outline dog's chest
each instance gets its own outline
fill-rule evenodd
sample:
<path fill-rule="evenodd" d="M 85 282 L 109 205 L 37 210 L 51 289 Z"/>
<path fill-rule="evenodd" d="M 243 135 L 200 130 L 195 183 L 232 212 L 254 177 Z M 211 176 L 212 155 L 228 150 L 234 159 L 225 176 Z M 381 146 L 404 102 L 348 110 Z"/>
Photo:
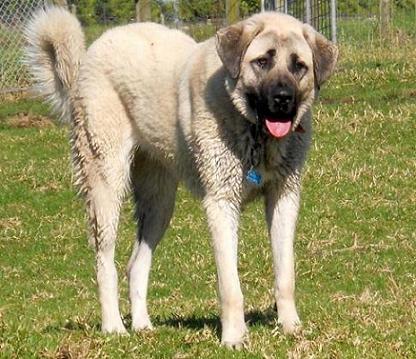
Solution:
<path fill-rule="evenodd" d="M 239 150 L 241 160 L 244 170 L 247 174 L 247 180 L 258 186 L 271 181 L 278 181 L 284 179 L 297 169 L 299 161 L 303 155 L 303 150 L 295 134 L 293 134 L 287 138 L 280 140 L 275 140 L 264 134 L 254 137 L 248 130 L 240 138 L 236 146 Z M 258 184 L 255 180 L 250 181 L 250 174 L 259 175 Z"/>
<path fill-rule="evenodd" d="M 249 134 L 247 137 L 241 137 L 238 145 L 242 167 L 242 202 L 247 203 L 254 199 L 264 191 L 266 187 L 271 186 L 279 187 L 285 183 L 287 178 L 299 170 L 299 163 L 301 162 L 302 152 L 296 151 L 292 148 L 295 144 L 293 140 L 289 138 L 278 141 L 264 136 L 256 141 Z"/>
<path fill-rule="evenodd" d="M 240 121 L 231 128 L 225 125 L 231 123 L 223 121 L 223 127 L 217 122 L 206 121 L 194 126 L 192 142 L 190 140 L 190 149 L 198 175 L 198 181 L 201 187 L 201 193 L 209 193 L 218 198 L 223 198 L 242 203 L 246 202 L 262 193 L 267 186 L 278 186 L 286 181 L 286 179 L 299 170 L 303 161 L 305 149 L 298 137 L 301 136 L 294 133 L 281 140 L 277 140 L 264 133 L 258 136 L 254 136 L 249 126 Z M 250 173 L 258 176 L 258 180 L 253 182 L 250 178 Z"/>

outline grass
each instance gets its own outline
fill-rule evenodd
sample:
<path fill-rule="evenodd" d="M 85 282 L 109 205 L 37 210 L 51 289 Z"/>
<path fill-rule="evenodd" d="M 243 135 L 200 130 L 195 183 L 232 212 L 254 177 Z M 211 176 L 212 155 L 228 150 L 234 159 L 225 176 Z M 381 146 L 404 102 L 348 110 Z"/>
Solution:
<path fill-rule="evenodd" d="M 247 350 L 234 353 L 219 347 L 219 326 L 215 287 L 215 270 L 205 219 L 199 204 L 181 187 L 172 224 L 156 254 L 152 270 L 149 303 L 155 331 L 120 337 L 102 335 L 99 331 L 99 308 L 94 277 L 94 253 L 87 245 L 83 206 L 72 186 L 67 128 L 57 126 L 18 126 L 19 114 L 29 112 L 34 116 L 46 116 L 49 108 L 33 100 L 7 102 L 0 105 L 0 284 L 0 357 L 23 358 L 43 357 L 48 358 L 249 358 L 313 357 L 326 358 L 408 358 L 416 356 L 416 277 L 414 266 L 416 247 L 414 212 L 416 197 L 414 189 L 416 121 L 416 53 L 414 43 L 405 42 L 399 46 L 358 48 L 353 46 L 342 46 L 338 72 L 326 86 L 315 109 L 315 136 L 303 183 L 303 199 L 297 233 L 297 299 L 304 330 L 296 337 L 285 337 L 279 330 L 272 307 L 272 277 L 270 252 L 260 202 L 252 204 L 243 215 L 240 237 L 240 273 L 246 300 L 246 318 L 250 323 L 250 344 Z M 122 312 L 129 323 L 126 279 L 124 273 L 134 234 L 131 205 L 127 202 L 122 215 L 117 256 L 120 278 Z"/>

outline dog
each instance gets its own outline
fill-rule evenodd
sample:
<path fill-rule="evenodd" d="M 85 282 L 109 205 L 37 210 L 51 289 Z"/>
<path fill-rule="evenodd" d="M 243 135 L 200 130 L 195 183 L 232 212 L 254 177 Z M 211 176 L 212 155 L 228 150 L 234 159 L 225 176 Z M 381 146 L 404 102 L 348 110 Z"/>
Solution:
<path fill-rule="evenodd" d="M 151 23 L 136 23 L 114 28 L 106 32 L 86 50 L 81 26 L 75 17 L 62 8 L 50 7 L 35 14 L 26 29 L 28 64 L 40 94 L 44 96 L 71 126 L 72 157 L 76 182 L 85 200 L 89 222 L 90 240 L 96 251 L 96 271 L 102 314 L 102 331 L 110 333 L 126 332 L 119 310 L 116 266 L 114 262 L 116 236 L 120 207 L 126 192 L 131 189 L 134 196 L 138 226 L 137 236 L 128 266 L 129 286 L 133 330 L 152 329 L 146 302 L 148 279 L 153 253 L 169 224 L 172 215 L 178 183 L 183 181 L 191 192 L 202 200 L 211 234 L 217 269 L 218 293 L 221 310 L 222 344 L 231 348 L 242 348 L 246 337 L 243 300 L 237 268 L 238 226 L 240 212 L 246 203 L 260 196 L 265 198 L 265 213 L 270 237 L 275 278 L 274 291 L 279 321 L 285 333 L 294 333 L 300 324 L 295 302 L 294 236 L 299 207 L 301 174 L 311 140 L 312 129 L 311 108 L 321 86 L 334 71 L 338 55 L 337 47 L 311 27 L 288 15 L 275 12 L 265 12 L 219 30 L 215 36 L 199 44 L 182 32 Z"/>

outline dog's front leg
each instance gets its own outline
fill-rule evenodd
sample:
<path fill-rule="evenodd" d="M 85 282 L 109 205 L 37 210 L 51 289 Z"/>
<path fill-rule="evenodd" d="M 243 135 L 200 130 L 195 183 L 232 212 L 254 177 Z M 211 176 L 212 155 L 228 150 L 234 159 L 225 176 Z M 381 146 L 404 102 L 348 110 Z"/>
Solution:
<path fill-rule="evenodd" d="M 300 321 L 297 312 L 295 304 L 295 274 L 294 251 L 294 238 L 300 198 L 300 190 L 298 184 L 294 184 L 292 187 L 281 192 L 274 188 L 270 188 L 266 193 L 266 217 L 270 236 L 273 258 L 273 263 L 275 279 L 275 298 L 277 307 L 279 322 L 282 325 L 284 333 L 294 333 L 300 325 Z"/>
<path fill-rule="evenodd" d="M 212 240 L 217 270 L 218 292 L 221 308 L 222 337 L 221 343 L 226 346 L 232 348 L 240 349 L 243 345 L 244 338 L 246 333 L 246 326 L 244 318 L 244 310 L 243 297 L 238 276 L 237 261 L 238 233 L 239 208 L 226 200 L 220 200 L 207 196 L 204 200 L 204 205 L 207 215 L 209 227 L 212 235 Z"/>

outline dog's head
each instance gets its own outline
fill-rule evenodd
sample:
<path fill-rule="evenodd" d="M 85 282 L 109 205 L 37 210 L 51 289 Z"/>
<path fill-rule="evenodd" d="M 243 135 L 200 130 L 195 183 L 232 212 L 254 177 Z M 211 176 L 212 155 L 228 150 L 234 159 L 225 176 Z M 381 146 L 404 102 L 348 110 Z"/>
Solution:
<path fill-rule="evenodd" d="M 309 109 L 320 87 L 330 76 L 334 70 L 338 55 L 338 48 L 310 26 L 302 23 L 291 16 L 271 12 L 257 15 L 221 30 L 217 34 L 217 52 L 228 74 L 227 79 L 227 88 L 234 103 L 240 112 L 251 121 L 262 121 L 267 128 L 270 135 L 279 139 L 284 137 L 297 129 L 303 116 Z"/>

